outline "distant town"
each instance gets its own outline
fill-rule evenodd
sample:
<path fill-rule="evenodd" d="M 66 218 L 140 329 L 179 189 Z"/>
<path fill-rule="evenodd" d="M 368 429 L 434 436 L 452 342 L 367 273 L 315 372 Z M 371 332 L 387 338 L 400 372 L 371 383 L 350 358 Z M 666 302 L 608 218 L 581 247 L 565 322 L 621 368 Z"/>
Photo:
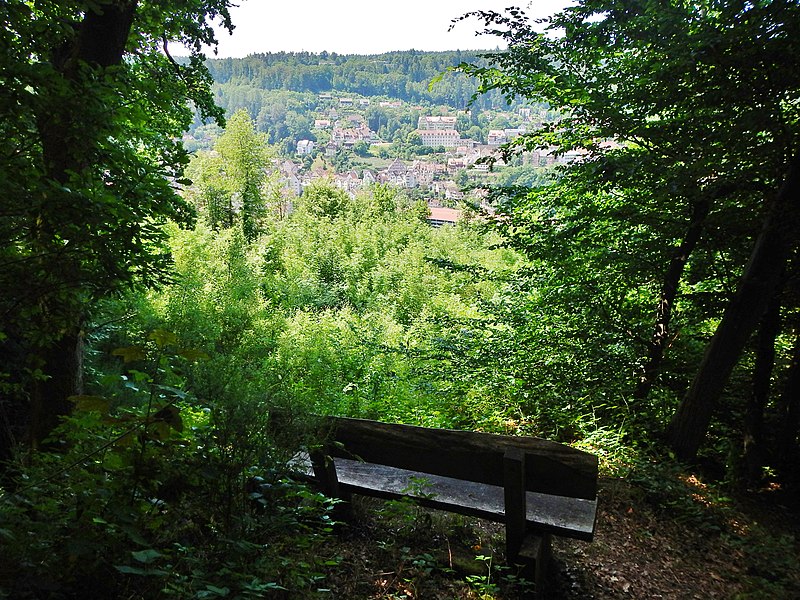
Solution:
<path fill-rule="evenodd" d="M 429 84 L 452 63 L 467 58 L 458 53 L 425 53 L 403 52 L 371 57 L 301 54 L 254 55 L 245 59 L 222 59 L 209 61 L 219 103 L 231 114 L 243 107 L 280 156 L 276 164 L 287 200 L 303 195 L 303 190 L 315 180 L 326 180 L 351 195 L 376 182 L 401 188 L 410 198 L 427 202 L 433 224 L 454 223 L 460 218 L 464 204 L 481 205 L 487 184 L 534 186 L 540 184 L 554 165 L 568 163 L 581 157 L 579 152 L 557 154 L 549 147 L 518 153 L 506 163 L 499 148 L 524 134 L 553 124 L 561 117 L 544 104 L 508 103 L 497 94 L 473 103 L 469 99 L 474 87 L 465 76 L 448 72 L 436 85 Z M 187 150 L 209 149 L 220 130 L 197 122 L 184 139 Z"/>
<path fill-rule="evenodd" d="M 369 184 L 380 183 L 401 188 L 428 202 L 431 222 L 436 225 L 456 223 L 462 215 L 461 204 L 464 200 L 480 205 L 486 190 L 475 184 L 490 182 L 506 167 L 498 148 L 527 132 L 544 126 L 543 113 L 529 107 L 518 108 L 514 113 L 500 114 L 506 120 L 518 122 L 517 126 L 488 130 L 485 143 L 464 136 L 458 131 L 458 116 L 425 114 L 425 107 L 419 106 L 409 107 L 420 114 L 416 128 L 406 140 L 420 152 L 405 159 L 390 154 L 398 145 L 382 138 L 370 127 L 364 112 L 373 104 L 386 111 L 404 109 L 404 102 L 320 94 L 318 99 L 322 110 L 316 111 L 312 131 L 314 139 L 302 138 L 295 142 L 292 157 L 286 156 L 278 163 L 282 184 L 288 198 L 301 196 L 305 187 L 315 180 L 324 179 L 352 195 Z M 551 149 L 524 152 L 519 156 L 517 167 L 534 172 L 559 164 L 566 164 L 580 157 L 578 152 L 556 155 Z M 196 147 L 208 146 L 212 140 L 188 135 L 185 141 Z M 344 161 L 347 168 L 337 168 L 343 161 L 335 159 L 342 157 L 353 157 L 355 161 Z"/>

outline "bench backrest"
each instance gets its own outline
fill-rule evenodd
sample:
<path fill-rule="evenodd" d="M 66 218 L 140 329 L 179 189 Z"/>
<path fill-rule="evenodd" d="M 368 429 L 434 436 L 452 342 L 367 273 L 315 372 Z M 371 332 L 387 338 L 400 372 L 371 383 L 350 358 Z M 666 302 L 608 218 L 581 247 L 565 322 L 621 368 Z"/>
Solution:
<path fill-rule="evenodd" d="M 333 417 L 326 417 L 325 422 L 329 432 L 329 446 L 327 450 L 333 457 L 356 458 L 367 462 L 470 481 L 500 486 L 504 485 L 503 457 L 508 449 L 517 448 L 525 453 L 525 483 L 527 491 L 594 500 L 597 494 L 598 461 L 596 456 L 555 442 L 531 437 L 521 437 L 383 423 L 368 420 Z"/>

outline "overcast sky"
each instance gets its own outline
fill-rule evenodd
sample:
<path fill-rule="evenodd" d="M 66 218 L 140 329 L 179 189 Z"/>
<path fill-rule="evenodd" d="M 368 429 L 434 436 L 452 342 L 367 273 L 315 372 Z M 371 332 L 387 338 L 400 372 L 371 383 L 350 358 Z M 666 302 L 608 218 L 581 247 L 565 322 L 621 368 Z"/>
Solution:
<path fill-rule="evenodd" d="M 377 0 L 241 0 L 239 7 L 231 10 L 233 22 L 236 27 L 232 35 L 219 29 L 219 57 L 240 57 L 259 52 L 300 51 L 320 52 L 324 50 L 344 54 L 373 54 L 395 50 L 452 50 L 491 49 L 501 45 L 497 38 L 475 35 L 475 31 L 481 29 L 481 23 L 476 19 L 458 23 L 453 31 L 447 32 L 452 19 L 472 10 L 501 10 L 514 4 L 523 7 L 532 18 L 546 16 L 567 4 L 569 0 L 536 0 L 533 7 L 528 7 L 528 0 L 398 0 L 390 2 Z"/>

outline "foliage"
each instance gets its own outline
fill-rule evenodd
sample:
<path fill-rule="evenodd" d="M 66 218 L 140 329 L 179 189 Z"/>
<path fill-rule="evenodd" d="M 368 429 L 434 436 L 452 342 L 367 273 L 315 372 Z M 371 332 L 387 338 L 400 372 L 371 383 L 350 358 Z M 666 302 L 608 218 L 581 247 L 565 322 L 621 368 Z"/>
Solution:
<path fill-rule="evenodd" d="M 407 199 L 382 185 L 351 199 L 336 189 L 318 182 L 313 193 L 305 193 L 300 207 L 285 218 L 273 216 L 259 239 L 249 244 L 238 229 L 214 233 L 201 224 L 192 232 L 172 231 L 172 248 L 177 270 L 175 285 L 133 302 L 147 327 L 164 326 L 215 357 L 194 368 L 194 386 L 202 386 L 202 397 L 225 397 L 247 407 L 268 389 L 273 402 L 313 412 L 368 416 L 416 422 L 451 423 L 449 401 L 437 391 L 436 380 L 423 379 L 413 365 L 439 334 L 439 318 L 444 315 L 470 315 L 476 313 L 478 299 L 492 295 L 495 283 L 472 281 L 466 273 L 441 271 L 428 258 L 477 262 L 500 271 L 514 269 L 519 258 L 511 251 L 489 249 L 493 240 L 468 229 L 447 228 L 435 229 L 419 221 Z M 319 198 L 340 199 L 337 210 L 317 211 Z"/>
<path fill-rule="evenodd" d="M 210 78 L 203 64 L 202 45 L 216 43 L 211 19 L 217 18 L 230 30 L 227 0 L 194 0 L 187 2 L 124 2 L 120 0 L 53 2 L 10 1 L 0 6 L 3 85 L 0 94 L 0 133 L 5 141 L 0 169 L 5 201 L 0 216 L 0 314 L 4 378 L 15 388 L 0 399 L 4 425 L 0 442 L 0 458 L 5 458 L 10 444 L 27 438 L 36 445 L 56 423 L 56 415 L 68 412 L 67 394 L 80 392 L 80 348 L 83 322 L 98 300 L 134 283 L 151 284 L 168 279 L 170 265 L 163 226 L 168 220 L 190 226 L 194 213 L 174 189 L 187 159 L 179 138 L 193 121 L 189 100 L 204 117 L 222 119 L 222 113 L 213 103 Z M 182 65 L 170 58 L 169 43 L 182 42 L 192 54 Z"/>
<path fill-rule="evenodd" d="M 330 501 L 291 481 L 282 470 L 276 470 L 275 448 L 266 429 L 253 426 L 258 409 L 252 405 L 242 413 L 222 398 L 202 400 L 186 390 L 192 363 L 212 360 L 203 352 L 182 347 L 174 334 L 158 329 L 135 345 L 115 349 L 112 353 L 123 361 L 119 375 L 106 375 L 100 383 L 105 394 L 73 397 L 76 410 L 53 434 L 66 443 L 60 452 L 37 453 L 29 465 L 16 464 L 16 478 L 0 494 L 0 519 L 6 568 L 0 576 L 0 592 L 15 598 L 33 598 L 55 593 L 58 597 L 118 597 L 134 593 L 139 597 L 260 597 L 264 592 L 286 590 L 311 597 L 320 579 L 323 558 L 314 558 L 313 549 L 330 533 Z"/>
<path fill-rule="evenodd" d="M 239 59 L 212 59 L 206 62 L 215 79 L 215 89 L 219 103 L 229 114 L 242 109 L 253 115 L 257 129 L 267 134 L 269 142 L 284 156 L 294 155 L 297 141 L 304 139 L 316 140 L 319 148 L 324 148 L 329 139 L 329 130 L 315 127 L 315 119 L 335 120 L 356 114 L 362 116 L 366 124 L 381 140 L 394 142 L 393 154 L 410 157 L 433 153 L 435 149 L 414 143 L 413 134 L 421 115 L 445 115 L 466 108 L 476 86 L 467 77 L 446 70 L 463 60 L 479 60 L 474 52 L 410 52 L 389 53 L 378 57 L 370 56 L 293 53 L 261 54 Z M 545 105 L 513 100 L 508 106 L 496 91 L 474 100 L 469 113 L 456 112 L 458 119 L 457 129 L 466 137 L 485 142 L 490 129 L 525 125 L 525 119 L 516 109 L 525 106 L 534 122 L 541 120 L 550 121 L 557 115 Z M 192 146 L 204 144 L 208 131 L 198 116 L 190 130 L 189 142 Z M 366 156 L 363 145 L 357 155 Z"/>
<path fill-rule="evenodd" d="M 245 110 L 238 110 L 229 120 L 225 132 L 215 141 L 213 151 L 195 154 L 186 174 L 195 181 L 185 195 L 191 200 L 213 228 L 232 227 L 235 223 L 239 223 L 247 240 L 253 240 L 256 236 L 269 205 L 278 202 L 275 178 L 268 174 L 272 167 L 273 154 L 264 135 L 256 132 L 253 121 Z"/>
<path fill-rule="evenodd" d="M 533 587 L 532 583 L 507 572 L 510 568 L 505 566 L 494 564 L 493 555 L 486 555 L 480 554 L 475 556 L 475 560 L 485 565 L 486 574 L 474 575 L 467 575 L 466 580 L 476 591 L 480 600 L 493 600 L 501 590 L 500 582 L 513 586 L 521 594 L 530 594 Z"/>
<path fill-rule="evenodd" d="M 452 74 L 446 75 L 434 86 L 428 84 L 453 64 L 477 59 L 476 52 L 421 52 L 413 50 L 387 53 L 373 56 L 343 55 L 325 52 L 317 54 L 305 52 L 254 54 L 242 59 L 225 58 L 208 60 L 207 65 L 215 81 L 223 86 L 247 84 L 258 90 L 289 90 L 300 93 L 310 92 L 316 95 L 323 92 L 331 92 L 395 98 L 412 103 L 425 102 L 463 108 L 474 92 L 475 86 L 465 78 Z M 486 100 L 487 107 L 499 99 L 494 97 Z"/>
<path fill-rule="evenodd" d="M 503 271 L 514 268 L 519 257 L 506 250 L 490 250 L 492 241 L 467 228 L 432 228 L 419 221 L 409 200 L 388 187 L 378 186 L 348 201 L 332 215 L 300 209 L 285 218 L 265 217 L 259 238 L 249 243 L 240 227 L 214 231 L 201 221 L 193 230 L 167 228 L 176 271 L 172 284 L 152 291 L 133 290 L 117 301 L 103 303 L 104 323 L 93 330 L 89 369 L 92 395 L 79 400 L 79 409 L 56 433 L 65 442 L 60 453 L 37 453 L 31 467 L 18 466 L 18 479 L 4 491 L 0 528 L 11 540 L 6 554 L 14 570 L 1 584 L 17 597 L 41 595 L 40 584 L 69 597 L 77 588 L 108 597 L 136 589 L 141 597 L 205 597 L 283 593 L 290 597 L 313 597 L 337 559 L 321 549 L 330 526 L 330 502 L 287 480 L 282 467 L 303 433 L 283 432 L 279 441 L 269 426 L 269 409 L 279 405 L 305 416 L 308 412 L 358 415 L 429 424 L 455 424 L 447 395 L 412 367 L 439 333 L 441 315 L 475 313 L 477 299 L 493 294 L 495 283 L 473 281 L 463 272 L 442 270 L 427 259 L 432 256 L 450 263 L 470 261 Z M 411 584 L 424 587 L 435 561 L 414 555 L 404 559 Z M 47 499 L 46 509 L 32 510 Z"/>
<path fill-rule="evenodd" d="M 343 214 L 349 203 L 349 197 L 347 193 L 329 184 L 316 180 L 304 189 L 302 200 L 302 206 L 316 217 L 334 219 Z"/>
<path fill-rule="evenodd" d="M 742 552 L 748 565 L 748 570 L 745 587 L 746 591 L 736 598 L 754 600 L 788 597 L 796 586 L 796 560 L 792 557 L 796 552 L 796 541 L 793 536 L 786 534 L 776 535 L 756 525 L 747 537 L 741 538 L 731 538 L 731 545 Z"/>
<path fill-rule="evenodd" d="M 766 209 L 782 183 L 797 142 L 800 70 L 784 61 L 786 40 L 797 40 L 797 3 L 772 1 L 766 4 L 653 2 L 631 9 L 618 3 L 586 0 L 545 19 L 540 33 L 519 9 L 471 13 L 508 42 L 507 51 L 483 55 L 489 64 L 464 63 L 456 69 L 479 79 L 479 92 L 499 90 L 509 97 L 548 103 L 562 118 L 516 139 L 505 150 L 508 156 L 519 150 L 576 153 L 581 156 L 545 186 L 498 189 L 494 197 L 501 218 L 496 221 L 508 244 L 527 255 L 533 265 L 493 310 L 501 333 L 457 338 L 459 372 L 479 372 L 465 386 L 496 370 L 513 383 L 512 390 L 565 420 L 563 427 L 590 414 L 614 429 L 625 428 L 635 440 L 663 431 L 702 356 L 701 352 L 739 280 Z M 729 392 L 728 411 L 738 411 L 749 390 L 741 386 Z M 781 332 L 785 339 L 795 334 L 788 323 Z"/>
<path fill-rule="evenodd" d="M 49 284 L 62 294 L 64 285 L 85 284 L 90 296 L 136 276 L 151 280 L 163 277 L 167 265 L 158 245 L 165 240 L 157 225 L 169 219 L 179 222 L 190 222 L 191 213 L 169 185 L 185 162 L 180 145 L 173 140 L 191 121 L 191 113 L 184 103 L 190 97 L 205 114 L 220 115 L 211 102 L 208 76 L 195 61 L 183 66 L 173 65 L 163 51 L 166 40 L 175 39 L 199 44 L 213 39 L 212 28 L 203 22 L 205 15 L 221 14 L 227 20 L 226 4 L 193 3 L 172 16 L 170 6 L 151 7 L 135 15 L 134 32 L 125 50 L 128 61 L 105 68 L 86 64 L 74 73 L 65 73 L 53 56 L 60 43 L 70 40 L 71 23 L 88 10 L 79 1 L 60 9 L 54 6 L 32 9 L 27 2 L 10 2 L 3 5 L 4 35 L 4 71 L 12 85 L 3 87 L 3 137 L 12 142 L 2 175 L 11 204 L 4 209 L 2 225 L 3 271 L 12 282 L 19 267 L 36 274 L 30 265 L 41 263 L 44 270 L 55 255 L 62 259 L 81 257 L 76 281 L 34 283 L 24 302 L 33 305 L 45 292 L 38 287 Z M 80 141 L 63 149 L 80 155 L 72 158 L 82 170 L 63 174 L 53 171 L 55 158 L 42 155 L 41 141 L 49 133 L 36 124 L 46 116 L 70 119 L 76 129 L 69 135 Z M 13 298 L 8 297 L 6 310 L 11 310 Z M 13 321 L 12 314 L 6 314 L 5 322 Z M 61 120 L 52 127 L 66 126 Z"/>
<path fill-rule="evenodd" d="M 399 493 L 404 494 L 400 499 L 387 500 L 378 512 L 380 516 L 400 522 L 400 532 L 404 529 L 414 530 L 418 532 L 424 529 L 429 529 L 431 524 L 431 515 L 419 510 L 418 499 L 433 499 L 437 495 L 428 491 L 432 486 L 425 477 L 409 477 L 409 484 Z"/>
<path fill-rule="evenodd" d="M 302 416 L 331 413 L 419 424 L 551 437 L 597 453 L 606 473 L 628 476 L 655 505 L 706 533 L 720 533 L 728 502 L 721 490 L 687 477 L 665 457 L 652 465 L 636 460 L 636 451 L 659 436 L 742 272 L 750 244 L 796 143 L 798 70 L 781 57 L 797 43 L 795 4 L 646 3 L 637 12 L 604 0 L 584 0 L 544 23 L 564 36 L 537 35 L 518 10 L 478 15 L 508 39 L 509 50 L 480 59 L 469 53 L 392 53 L 378 57 L 296 54 L 207 62 L 219 76 L 223 104 L 240 107 L 209 152 L 198 152 L 190 166 L 191 186 L 180 174 L 187 158 L 178 139 L 192 119 L 187 98 L 200 110 L 194 125 L 205 145 L 216 132 L 201 122 L 216 116 L 199 45 L 214 41 L 207 17 L 227 19 L 228 2 L 106 2 L 8 2 L 1 6 L 4 86 L 0 93 L 0 131 L 9 142 L 0 173 L 9 201 L 0 214 L 0 357 L 0 411 L 19 435 L 30 398 L 34 418 L 68 413 L 38 448 L 6 464 L 0 482 L 0 597 L 316 597 L 326 594 L 325 573 L 340 560 L 328 547 L 333 502 L 290 479 L 284 465 L 304 441 L 304 431 L 274 431 L 268 414 L 278 406 Z M 493 214 L 439 230 L 426 225 L 427 203 L 381 184 L 352 195 L 317 180 L 289 210 L 269 173 L 275 154 L 268 144 L 315 137 L 309 111 L 334 109 L 338 98 L 320 98 L 323 90 L 459 105 L 476 89 L 452 71 L 428 87 L 432 75 L 454 59 L 485 93 L 458 123 L 472 138 L 514 124 L 506 114 L 476 112 L 496 101 L 498 91 L 549 108 L 542 127 L 506 148 L 509 164 L 514 150 L 571 152 L 580 159 L 547 173 L 511 165 L 495 179 L 506 187 L 492 192 Z M 364 117 L 401 154 L 428 152 L 414 132 L 419 109 L 371 106 Z M 733 453 L 753 361 L 745 358 L 730 389 L 727 416 L 715 423 L 711 452 Z M 431 553 L 391 542 L 400 564 L 393 581 L 400 595 L 426 589 L 439 566 Z M 764 557 L 750 556 L 754 591 L 787 589 L 789 568 L 774 557 L 791 542 L 779 538 Z M 405 500 L 379 511 L 401 536 L 419 536 L 432 517 Z M 481 553 L 485 569 L 467 580 L 485 597 L 514 582 Z M 789 364 L 794 321 L 787 320 L 777 340 L 779 366 Z M 336 158 L 339 167 L 355 167 L 370 151 L 364 142 Z M 187 42 L 194 56 L 176 63 L 168 52 L 171 41 Z M 781 301 L 791 316 L 797 311 L 791 278 Z M 83 36 L 95 27 L 107 34 L 95 48 Z M 70 388 L 69 410 L 48 411 Z M 659 343 L 656 370 L 647 363 Z M 85 366 L 80 341 L 90 342 Z"/>

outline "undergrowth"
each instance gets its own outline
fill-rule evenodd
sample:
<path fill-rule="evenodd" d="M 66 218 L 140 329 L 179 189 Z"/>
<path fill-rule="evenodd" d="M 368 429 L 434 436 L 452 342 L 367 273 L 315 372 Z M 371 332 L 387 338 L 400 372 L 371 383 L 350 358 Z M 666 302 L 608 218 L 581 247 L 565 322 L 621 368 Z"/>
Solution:
<path fill-rule="evenodd" d="M 223 395 L 202 401 L 185 390 L 186 363 L 203 358 L 200 353 L 181 348 L 173 334 L 157 329 L 136 345 L 120 348 L 113 353 L 124 361 L 119 373 L 105 382 L 104 395 L 74 397 L 75 410 L 52 434 L 48 450 L 20 455 L 15 463 L 8 465 L 0 493 L 0 598 L 19 600 L 43 598 L 261 598 L 265 596 L 292 598 L 325 596 L 325 575 L 338 560 L 323 550 L 334 528 L 331 516 L 333 501 L 292 480 L 285 468 L 285 452 L 275 444 L 269 430 L 268 403 L 229 404 Z"/>

